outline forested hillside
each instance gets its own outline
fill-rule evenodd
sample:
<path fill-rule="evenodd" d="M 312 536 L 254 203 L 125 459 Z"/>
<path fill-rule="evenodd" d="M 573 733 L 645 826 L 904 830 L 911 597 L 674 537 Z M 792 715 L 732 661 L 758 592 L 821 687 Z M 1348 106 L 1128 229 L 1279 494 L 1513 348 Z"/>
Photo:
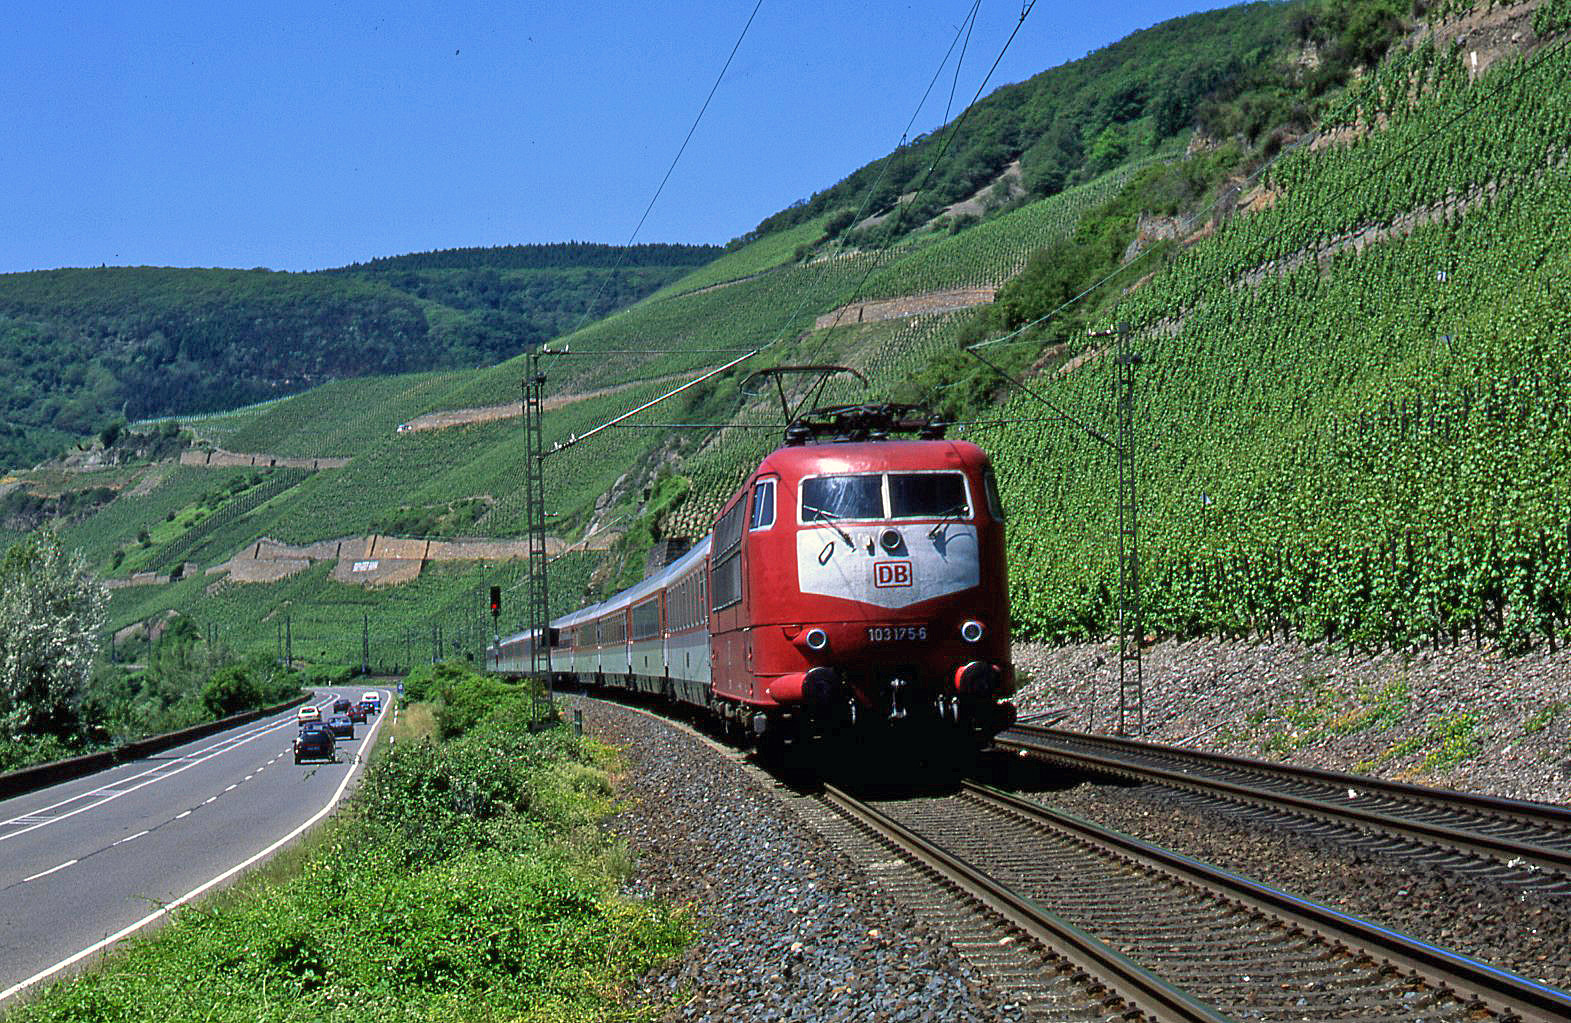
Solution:
<path fill-rule="evenodd" d="M 0 275 L 0 465 L 31 465 L 75 437 L 96 432 L 119 415 L 131 419 L 225 409 L 300 391 L 335 379 L 443 368 L 470 368 L 496 363 L 570 328 L 593 308 L 599 316 L 627 305 L 719 254 L 714 247 L 563 245 L 473 249 L 399 257 L 323 273 L 306 274 L 248 270 L 139 268 L 71 269 Z"/>
<path fill-rule="evenodd" d="M 754 236 L 763 236 L 829 213 L 832 232 L 848 228 L 860 244 L 886 242 L 995 181 L 1013 161 L 1019 161 L 1026 195 L 1036 199 L 1085 182 L 1127 162 L 1161 151 L 1167 143 L 1193 132 L 1219 140 L 1237 136 L 1252 146 L 1271 144 L 1271 133 L 1308 129 L 1317 100 L 1341 85 L 1355 66 L 1377 58 L 1404 27 L 1393 11 L 1407 12 L 1407 5 L 1388 0 L 1332 0 L 1322 3 L 1254 3 L 1172 19 L 1021 83 L 996 89 L 950 126 L 913 140 L 833 186 L 761 222 Z M 856 219 L 892 212 L 898 196 L 916 194 L 900 218 L 872 223 Z M 1297 58 L 1306 46 L 1311 54 L 1298 77 L 1284 75 L 1284 57 Z"/>

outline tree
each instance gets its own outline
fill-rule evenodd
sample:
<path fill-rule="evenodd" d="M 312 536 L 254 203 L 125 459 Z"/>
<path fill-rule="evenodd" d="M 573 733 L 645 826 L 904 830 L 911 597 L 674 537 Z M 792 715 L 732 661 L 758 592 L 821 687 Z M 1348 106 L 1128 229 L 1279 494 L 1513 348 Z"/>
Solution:
<path fill-rule="evenodd" d="M 215 718 L 221 718 L 250 709 L 262 703 L 262 693 L 260 687 L 245 666 L 236 664 L 224 667 L 214 674 L 203 689 L 202 700 L 207 711 Z"/>
<path fill-rule="evenodd" d="M 22 735 L 70 735 L 77 729 L 77 706 L 91 677 L 98 633 L 105 623 L 107 592 L 89 572 L 80 552 L 67 552 L 54 532 L 40 531 L 12 545 L 0 566 L 0 736 L 10 740 Z"/>

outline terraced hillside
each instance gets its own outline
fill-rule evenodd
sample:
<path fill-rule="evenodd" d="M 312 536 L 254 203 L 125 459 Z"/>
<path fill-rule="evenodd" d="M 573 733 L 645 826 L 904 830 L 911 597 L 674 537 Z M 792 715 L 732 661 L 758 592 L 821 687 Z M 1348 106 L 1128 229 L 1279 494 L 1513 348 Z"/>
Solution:
<path fill-rule="evenodd" d="M 1149 627 L 1158 632 L 1292 633 L 1380 645 L 1491 636 L 1518 647 L 1563 636 L 1571 603 L 1571 493 L 1564 472 L 1571 450 L 1564 412 L 1571 394 L 1564 358 L 1571 335 L 1571 165 L 1571 53 L 1562 39 L 1499 62 L 1475 78 L 1467 48 L 1432 42 L 1394 56 L 1361 82 L 1324 126 L 1323 143 L 1297 151 L 1272 168 L 1263 185 L 1264 210 L 1235 220 L 1125 299 L 1114 315 L 1133 326 L 1141 355 L 1136 444 L 1142 469 L 1143 589 Z M 999 458 L 1001 479 L 1016 515 L 1011 536 L 1014 607 L 1029 632 L 1064 639 L 1108 631 L 1116 573 L 1108 453 L 1076 430 L 1046 424 L 978 432 Z M 1052 399 L 1097 423 L 1107 423 L 1110 360 L 1103 358 L 1051 386 Z M 1040 406 L 1022 397 L 1001 410 L 1004 418 L 1040 414 Z"/>
<path fill-rule="evenodd" d="M 1084 423 L 1110 424 L 1108 360 L 1082 327 L 1133 324 L 1142 356 L 1138 436 L 1145 582 L 1150 627 L 1179 634 L 1284 629 L 1378 643 L 1488 632 L 1524 643 L 1561 632 L 1570 598 L 1564 485 L 1553 471 L 1568 455 L 1558 413 L 1567 387 L 1553 355 L 1565 347 L 1567 78 L 1563 45 L 1535 46 L 1564 29 L 1559 1 L 1504 11 L 1526 28 L 1525 57 L 1503 56 L 1475 76 L 1467 52 L 1443 41 L 1396 54 L 1330 105 L 1317 134 L 1193 144 L 1126 161 L 1100 177 L 954 231 L 925 225 L 886 249 L 842 245 L 825 214 L 759 237 L 622 311 L 556 340 L 545 366 L 553 395 L 587 395 L 546 415 L 549 513 L 562 541 L 623 536 L 611 551 L 572 551 L 553 564 L 553 605 L 563 607 L 637 577 L 652 540 L 701 535 L 722 499 L 780 435 L 779 401 L 746 378 L 766 366 L 838 362 L 864 374 L 791 399 L 820 403 L 916 397 L 967 411 L 957 430 L 994 452 L 1011 512 L 1012 593 L 1022 635 L 1062 639 L 1107 633 L 1115 584 L 1110 461 L 1105 451 L 1029 397 L 987 406 L 1001 386 L 962 346 L 1009 335 L 982 349 Z M 399 430 L 418 417 L 516 402 L 526 365 L 520 357 L 486 369 L 351 380 L 190 425 L 199 441 L 228 451 L 349 460 L 343 468 L 254 481 L 242 471 L 180 467 L 155 487 L 122 495 L 67 533 L 111 576 L 193 562 L 176 582 L 117 590 L 110 611 L 116 628 L 175 607 L 238 646 L 271 650 L 298 639 L 302 656 L 357 664 L 477 649 L 492 624 L 477 613 L 487 585 L 504 586 L 503 629 L 518 623 L 521 562 L 429 563 L 414 583 L 376 590 L 340 583 L 322 562 L 278 582 L 235 584 L 213 569 L 263 536 L 289 545 L 400 532 L 414 522 L 423 536 L 515 537 L 523 531 L 521 422 L 486 418 L 434 430 Z M 847 304 L 963 286 L 1004 289 L 997 305 L 858 323 L 832 315 Z M 746 362 L 610 430 L 593 428 L 749 351 Z M 1109 284 L 1076 294 L 1099 278 L 1054 277 L 1054 254 L 1107 258 Z M 1058 305 L 1034 292 L 1046 278 L 1075 301 L 1022 332 L 1021 311 Z M 1154 217 L 1185 228 L 1155 243 L 1136 227 Z M 130 528 L 158 524 L 143 543 Z"/>

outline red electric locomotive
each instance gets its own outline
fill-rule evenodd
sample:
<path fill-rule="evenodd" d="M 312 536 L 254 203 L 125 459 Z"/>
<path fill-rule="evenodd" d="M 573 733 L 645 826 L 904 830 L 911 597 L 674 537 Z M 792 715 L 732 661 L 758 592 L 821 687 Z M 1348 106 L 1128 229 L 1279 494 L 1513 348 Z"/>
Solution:
<path fill-rule="evenodd" d="M 821 410 L 788 430 L 785 446 L 768 455 L 723 507 L 712 532 L 680 559 L 627 590 L 550 622 L 550 668 L 561 680 L 632 689 L 697 706 L 774 743 L 805 737 L 940 725 L 985 738 L 1014 722 L 1003 516 L 988 456 L 972 443 L 945 439 L 941 427 L 901 417 L 909 407 L 878 405 Z M 501 641 L 487 657 L 494 670 L 513 673 L 529 671 L 530 632 Z M 921 434 L 917 439 L 887 439 L 896 431 Z"/>
<path fill-rule="evenodd" d="M 755 731 L 799 732 L 913 719 L 952 722 L 992 733 L 1012 722 L 1013 708 L 1002 700 L 1012 692 L 1003 515 L 988 458 L 975 444 L 938 438 L 910 440 L 861 439 L 877 432 L 859 429 L 842 414 L 828 442 L 802 430 L 766 458 L 724 508 L 716 523 L 710 555 L 714 612 L 710 622 L 713 694 L 752 717 Z"/>

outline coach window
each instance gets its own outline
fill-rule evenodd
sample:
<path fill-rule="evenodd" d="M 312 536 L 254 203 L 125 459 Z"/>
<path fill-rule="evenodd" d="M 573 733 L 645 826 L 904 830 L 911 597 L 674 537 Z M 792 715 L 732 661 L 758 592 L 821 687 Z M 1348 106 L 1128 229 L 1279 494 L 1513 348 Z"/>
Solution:
<path fill-rule="evenodd" d="M 749 530 L 769 529 L 775 522 L 775 479 L 764 479 L 755 483 L 752 499 Z"/>
<path fill-rule="evenodd" d="M 633 638 L 636 642 L 656 637 L 660 631 L 659 601 L 657 596 L 632 607 Z"/>

